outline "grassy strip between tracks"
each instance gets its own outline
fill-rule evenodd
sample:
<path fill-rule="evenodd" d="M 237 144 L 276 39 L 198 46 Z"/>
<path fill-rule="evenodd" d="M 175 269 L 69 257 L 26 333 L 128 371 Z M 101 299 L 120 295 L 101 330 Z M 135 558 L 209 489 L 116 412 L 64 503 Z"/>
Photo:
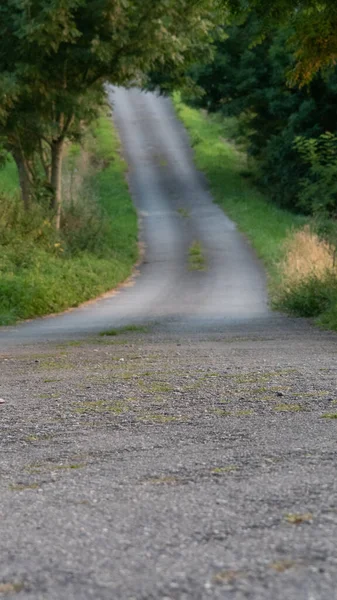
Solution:
<path fill-rule="evenodd" d="M 82 148 L 75 145 L 68 147 L 63 173 L 64 211 L 61 235 L 54 232 L 49 218 L 40 206 L 35 206 L 27 216 L 23 210 L 19 196 L 16 169 L 10 161 L 0 173 L 0 324 L 5 325 L 24 319 L 64 310 L 108 291 L 128 277 L 138 256 L 137 237 L 137 216 L 130 197 L 125 177 L 126 165 L 119 153 L 120 145 L 109 116 L 102 116 L 91 128 L 87 135 Z"/>
<path fill-rule="evenodd" d="M 335 262 L 335 250 L 315 234 L 309 219 L 285 211 L 268 201 L 268 198 L 258 191 L 244 175 L 247 171 L 247 156 L 237 149 L 234 144 L 226 140 L 226 121 L 207 115 L 202 111 L 185 106 L 178 94 L 173 99 L 177 114 L 187 128 L 194 151 L 197 166 L 207 177 L 214 199 L 247 237 L 266 267 L 268 277 L 271 302 L 273 306 L 296 316 L 318 317 L 318 323 L 333 329 L 337 329 L 337 280 Z"/>

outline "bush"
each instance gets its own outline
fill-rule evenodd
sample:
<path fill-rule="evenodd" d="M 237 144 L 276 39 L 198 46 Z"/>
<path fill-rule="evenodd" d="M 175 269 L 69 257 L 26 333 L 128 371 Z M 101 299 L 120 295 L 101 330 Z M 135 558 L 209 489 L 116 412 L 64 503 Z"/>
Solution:
<path fill-rule="evenodd" d="M 256 43 L 260 25 L 259 15 L 252 11 L 247 19 L 226 28 L 226 36 L 216 44 L 215 58 L 211 64 L 193 68 L 190 76 L 204 93 L 194 98 L 192 92 L 187 99 L 190 103 L 227 117 L 235 117 L 241 128 L 240 141 L 244 140 L 249 154 L 256 160 L 258 181 L 264 187 L 269 199 L 281 207 L 299 213 L 310 215 L 323 208 L 331 215 L 337 212 L 337 170 L 335 134 L 337 130 L 337 69 L 332 69 L 323 75 L 317 75 L 307 87 L 300 88 L 289 83 L 288 77 L 294 66 L 294 57 L 287 42 L 293 33 L 290 24 L 281 26 L 267 32 L 260 43 Z M 224 136 L 228 135 L 224 129 Z"/>
<path fill-rule="evenodd" d="M 300 179 L 299 204 L 306 212 L 311 212 L 314 214 L 324 214 L 335 218 L 337 214 L 337 135 L 328 132 L 317 137 L 308 139 L 301 137 L 296 138 L 295 143 L 296 148 L 306 167 L 306 174 Z"/>
<path fill-rule="evenodd" d="M 337 271 L 335 263 L 335 249 L 327 241 L 320 239 L 313 230 L 307 226 L 301 230 L 290 234 L 285 243 L 285 256 L 280 265 L 281 279 L 276 298 L 274 303 L 276 307 L 296 316 L 309 317 L 319 317 L 324 314 L 337 304 Z"/>

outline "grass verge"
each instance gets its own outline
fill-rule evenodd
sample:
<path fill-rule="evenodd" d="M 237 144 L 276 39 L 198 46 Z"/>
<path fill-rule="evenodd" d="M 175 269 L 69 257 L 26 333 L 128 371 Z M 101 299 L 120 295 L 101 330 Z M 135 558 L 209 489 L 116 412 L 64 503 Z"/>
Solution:
<path fill-rule="evenodd" d="M 214 199 L 247 237 L 266 268 L 268 279 L 271 302 L 274 307 L 297 316 L 316 317 L 319 324 L 332 329 L 337 329 L 337 279 L 335 263 L 335 251 L 315 234 L 313 228 L 308 228 L 309 219 L 279 208 L 253 186 L 245 176 L 247 172 L 247 156 L 232 143 L 223 138 L 227 134 L 232 138 L 233 130 L 233 123 L 231 119 L 225 120 L 210 116 L 204 112 L 186 106 L 177 93 L 173 99 L 176 111 L 189 132 L 191 143 L 194 149 L 196 165 L 206 175 Z M 307 264 L 302 261 L 305 255 Z"/>
<path fill-rule="evenodd" d="M 178 115 L 188 130 L 195 155 L 196 165 L 207 177 L 214 200 L 220 205 L 229 217 L 235 221 L 239 229 L 247 236 L 255 250 L 266 266 L 272 287 L 280 277 L 277 266 L 283 255 L 283 245 L 290 229 L 300 227 L 305 223 L 305 219 L 281 209 L 269 202 L 266 197 L 252 186 L 242 174 L 247 168 L 247 160 L 245 154 L 237 150 L 233 144 L 224 140 L 225 129 L 223 121 L 207 115 L 203 112 L 189 107 L 182 103 L 177 93 L 174 97 L 174 104 Z"/>
<path fill-rule="evenodd" d="M 67 200 L 64 206 L 63 229 L 60 236 L 53 232 L 50 221 L 40 207 L 36 206 L 27 217 L 18 198 L 16 173 L 11 162 L 0 173 L 0 195 L 2 191 L 0 210 L 0 325 L 6 325 L 19 320 L 61 311 L 97 296 L 113 288 L 128 277 L 138 256 L 137 237 L 137 215 L 131 200 L 125 178 L 126 166 L 119 153 L 120 144 L 110 118 L 103 115 L 93 126 L 86 139 L 83 152 L 76 147 L 68 152 L 65 169 L 77 182 L 73 193 L 68 193 L 72 186 L 66 184 Z"/>

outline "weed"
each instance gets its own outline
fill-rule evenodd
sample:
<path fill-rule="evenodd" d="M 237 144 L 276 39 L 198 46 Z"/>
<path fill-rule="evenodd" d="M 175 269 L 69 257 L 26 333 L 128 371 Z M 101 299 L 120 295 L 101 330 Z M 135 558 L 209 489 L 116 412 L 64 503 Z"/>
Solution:
<path fill-rule="evenodd" d="M 155 414 L 148 414 L 146 415 L 142 415 L 138 417 L 138 420 L 143 421 L 151 421 L 161 423 L 165 423 L 181 421 L 183 419 L 180 417 L 171 415 Z"/>
<path fill-rule="evenodd" d="M 217 467 L 211 470 L 211 473 L 215 475 L 219 475 L 231 472 L 237 471 L 237 467 L 233 465 L 228 465 L 230 466 L 222 467 Z"/>
<path fill-rule="evenodd" d="M 168 392 L 173 391 L 174 388 L 171 386 L 167 384 L 161 383 L 153 383 L 149 388 L 150 391 L 155 393 L 156 392 L 160 393 L 164 393 Z"/>
<path fill-rule="evenodd" d="M 71 464 L 66 464 L 54 465 L 54 467 L 52 468 L 59 470 L 75 470 L 80 469 L 86 466 L 84 463 L 75 463 Z"/>
<path fill-rule="evenodd" d="M 215 409 L 211 412 L 213 412 L 217 415 L 223 417 L 227 417 L 232 415 L 233 414 L 229 411 L 220 409 Z"/>
<path fill-rule="evenodd" d="M 308 397 L 309 398 L 313 397 L 314 398 L 323 397 L 327 395 L 329 395 L 329 391 L 316 391 L 312 392 L 309 392 L 297 394 L 300 396 L 304 398 Z"/>
<path fill-rule="evenodd" d="M 295 567 L 297 565 L 296 561 L 287 559 L 279 561 L 276 561 L 270 564 L 270 567 L 279 573 L 282 573 L 290 569 Z"/>
<path fill-rule="evenodd" d="M 22 583 L 18 583 L 8 582 L 6 583 L 0 583 L 0 594 L 2 595 L 6 595 L 16 593 L 18 593 L 24 589 L 24 584 Z"/>
<path fill-rule="evenodd" d="M 97 400 L 95 401 L 89 401 L 81 402 L 80 406 L 77 406 L 73 411 L 79 414 L 102 413 L 111 412 L 117 414 L 123 413 L 126 409 L 124 404 L 119 402 L 111 403 L 111 401 L 103 400 Z"/>
<path fill-rule="evenodd" d="M 233 375 L 232 378 L 238 383 L 256 383 L 268 381 L 273 378 L 282 377 L 289 374 L 295 373 L 298 371 L 295 369 L 285 369 L 283 370 L 267 372 L 257 372 L 245 373 L 238 375 Z"/>
<path fill-rule="evenodd" d="M 189 211 L 187 209 L 183 208 L 178 208 L 177 211 L 181 217 L 188 218 L 190 215 Z"/>
<path fill-rule="evenodd" d="M 199 271 L 204 271 L 206 268 L 206 261 L 201 244 L 196 241 L 192 243 L 189 249 L 188 256 L 189 254 L 189 260 L 188 262 L 190 270 Z"/>
<path fill-rule="evenodd" d="M 304 409 L 301 405 L 295 404 L 288 404 L 283 403 L 276 405 L 274 408 L 275 411 L 282 412 L 298 412 L 304 410 Z"/>
<path fill-rule="evenodd" d="M 33 474 L 40 474 L 40 473 L 48 470 L 49 471 L 75 470 L 80 469 L 86 466 L 86 463 L 81 462 L 67 463 L 56 463 L 52 461 L 48 461 L 43 463 L 36 463 L 26 467 L 25 469 L 28 473 Z M 34 484 L 35 487 L 40 487 L 36 484 Z"/>
<path fill-rule="evenodd" d="M 12 491 L 21 491 L 38 489 L 40 484 L 34 483 L 30 484 L 14 484 L 9 486 L 9 489 Z"/>
<path fill-rule="evenodd" d="M 134 324 L 130 324 L 119 328 L 115 328 L 104 331 L 100 333 L 100 336 L 116 336 L 124 334 L 129 332 L 144 333 L 148 333 L 149 329 L 148 326 L 138 325 Z"/>
<path fill-rule="evenodd" d="M 37 435 L 33 434 L 34 435 L 30 435 L 25 438 L 25 441 L 30 442 L 48 441 L 48 440 L 52 439 L 52 435 L 46 434 L 41 435 Z"/>
<path fill-rule="evenodd" d="M 311 523 L 313 519 L 313 515 L 311 513 L 299 514 L 294 514 L 290 513 L 285 516 L 285 520 L 289 523 L 292 524 L 297 525 L 305 523 Z"/>
<path fill-rule="evenodd" d="M 225 570 L 216 574 L 213 578 L 214 582 L 220 584 L 233 584 L 239 578 L 243 576 L 243 573 L 239 571 L 235 570 Z"/>
<path fill-rule="evenodd" d="M 321 414 L 321 418 L 330 419 L 337 419 L 337 413 L 326 413 L 322 415 Z"/>
<path fill-rule="evenodd" d="M 289 389 L 289 387 L 285 386 L 273 386 L 269 387 L 262 387 L 253 389 L 252 391 L 257 394 L 268 392 L 270 393 L 273 392 L 288 391 Z"/>

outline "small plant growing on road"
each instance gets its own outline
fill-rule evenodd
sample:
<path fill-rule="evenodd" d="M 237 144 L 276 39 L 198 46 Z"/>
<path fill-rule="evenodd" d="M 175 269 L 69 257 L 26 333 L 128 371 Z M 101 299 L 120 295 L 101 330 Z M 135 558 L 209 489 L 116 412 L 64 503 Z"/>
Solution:
<path fill-rule="evenodd" d="M 202 271 L 206 270 L 206 260 L 200 242 L 195 241 L 189 248 L 189 269 L 191 270 Z"/>
<path fill-rule="evenodd" d="M 178 212 L 180 216 L 184 218 L 188 218 L 190 215 L 189 211 L 187 209 L 180 207 L 182 208 L 178 208 L 177 212 Z"/>
<path fill-rule="evenodd" d="M 100 333 L 100 336 L 116 336 L 131 332 L 138 333 L 147 333 L 148 331 L 148 327 L 140 325 L 132 324 L 119 328 L 115 328 L 104 331 Z"/>

